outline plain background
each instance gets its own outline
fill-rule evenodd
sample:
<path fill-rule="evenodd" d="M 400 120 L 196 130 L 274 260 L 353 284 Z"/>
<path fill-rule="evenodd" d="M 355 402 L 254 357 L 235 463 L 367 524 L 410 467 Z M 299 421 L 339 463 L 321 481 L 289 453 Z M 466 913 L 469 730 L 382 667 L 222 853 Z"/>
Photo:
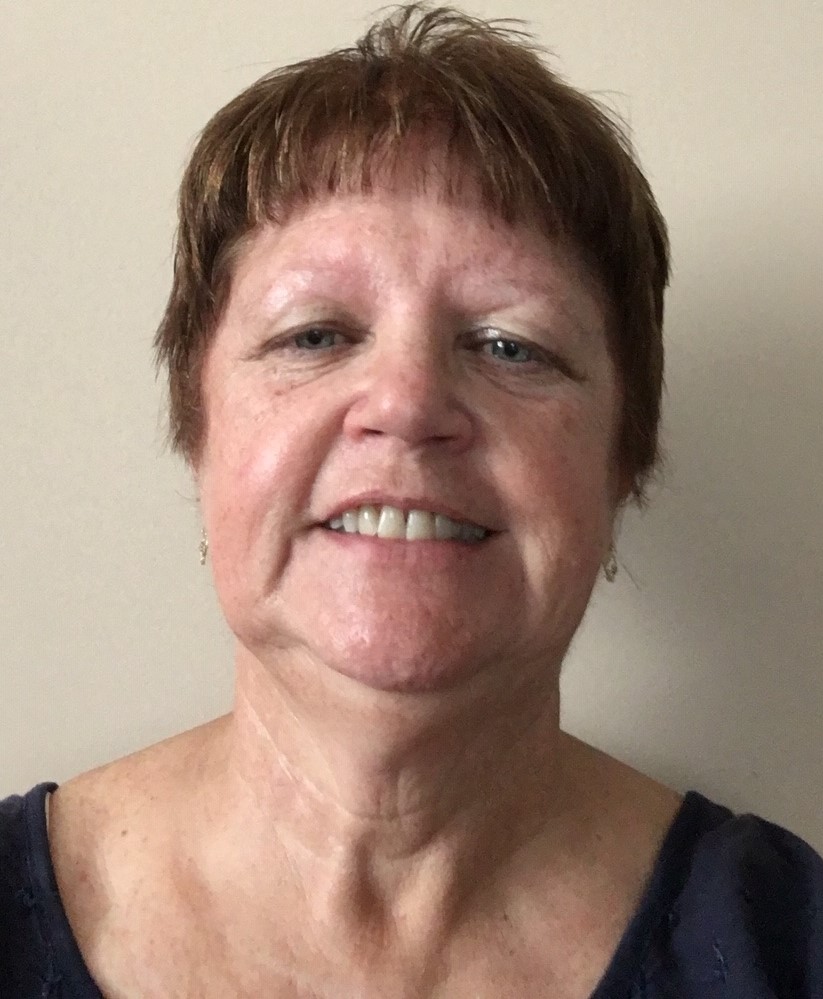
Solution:
<path fill-rule="evenodd" d="M 716 4 L 663 0 L 494 0 L 467 8 L 480 15 L 524 17 L 554 54 L 553 65 L 577 85 L 597 94 L 625 117 L 670 227 L 675 261 L 667 323 L 666 476 L 646 514 L 627 513 L 618 547 L 622 571 L 615 585 L 600 584 L 563 676 L 567 728 L 679 789 L 691 788 L 787 825 L 823 849 L 823 501 L 823 172 L 823 6 L 813 0 L 729 0 Z M 0 797 L 46 779 L 60 780 L 226 711 L 231 699 L 231 644 L 197 553 L 199 528 L 196 498 L 185 469 L 163 450 L 163 387 L 153 379 L 150 345 L 169 285 L 176 185 L 197 132 L 216 109 L 270 67 L 355 40 L 375 8 L 361 0 L 304 0 L 298 5 L 259 0 L 0 0 L 0 283 L 0 649 Z"/>

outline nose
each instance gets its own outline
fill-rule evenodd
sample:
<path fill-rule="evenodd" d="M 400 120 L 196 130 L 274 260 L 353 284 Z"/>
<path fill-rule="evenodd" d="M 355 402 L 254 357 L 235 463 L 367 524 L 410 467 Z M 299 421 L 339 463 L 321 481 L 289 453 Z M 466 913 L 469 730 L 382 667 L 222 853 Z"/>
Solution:
<path fill-rule="evenodd" d="M 459 392 L 459 375 L 447 349 L 432 336 L 413 331 L 404 332 L 396 328 L 381 340 L 379 333 L 358 384 L 358 392 L 346 416 L 345 424 L 346 432 L 355 437 L 383 435 L 402 441 L 410 447 L 437 445 L 460 451 L 467 446 L 472 437 L 472 422 L 469 410 Z"/>

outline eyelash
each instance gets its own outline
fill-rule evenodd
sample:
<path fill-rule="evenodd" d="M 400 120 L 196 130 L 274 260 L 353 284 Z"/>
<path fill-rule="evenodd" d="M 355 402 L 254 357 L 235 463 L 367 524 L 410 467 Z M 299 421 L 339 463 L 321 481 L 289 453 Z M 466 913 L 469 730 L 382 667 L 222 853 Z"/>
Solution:
<path fill-rule="evenodd" d="M 475 348 L 499 359 L 500 355 L 496 355 L 491 352 L 495 347 L 512 345 L 522 352 L 525 351 L 529 356 L 523 359 L 517 360 L 506 358 L 507 363 L 513 367 L 521 367 L 525 372 L 532 371 L 536 368 L 554 370 L 575 381 L 582 381 L 581 376 L 561 357 L 549 349 L 511 335 L 502 335 L 500 330 L 492 328 L 484 328 L 471 335 L 475 338 Z"/>
<path fill-rule="evenodd" d="M 532 369 L 536 366 L 552 368 L 573 379 L 579 379 L 564 360 L 552 352 L 513 336 L 502 336 L 499 330 L 486 328 L 473 331 L 465 337 L 467 346 L 479 353 L 482 352 L 497 360 L 504 360 L 511 366 Z M 313 325 L 290 335 L 283 340 L 269 344 L 267 349 L 291 349 L 308 353 L 320 353 L 341 345 L 338 343 L 327 344 L 324 348 L 319 342 L 310 346 L 305 343 L 307 337 L 356 339 L 354 335 L 329 326 Z M 499 354 L 492 353 L 495 347 L 502 347 L 504 351 L 510 345 L 531 356 L 523 359 L 501 358 Z"/>
<path fill-rule="evenodd" d="M 533 345 L 525 343 L 517 338 L 509 336 L 501 336 L 498 331 L 486 331 L 489 335 L 476 341 L 476 348 L 497 359 L 505 360 L 514 365 L 523 365 L 533 362 L 545 362 L 547 359 L 541 351 Z M 511 346 L 515 347 L 520 352 L 525 352 L 531 356 L 515 360 L 512 356 L 506 356 L 506 349 Z M 503 355 L 493 353 L 494 349 L 499 347 L 503 349 Z"/>

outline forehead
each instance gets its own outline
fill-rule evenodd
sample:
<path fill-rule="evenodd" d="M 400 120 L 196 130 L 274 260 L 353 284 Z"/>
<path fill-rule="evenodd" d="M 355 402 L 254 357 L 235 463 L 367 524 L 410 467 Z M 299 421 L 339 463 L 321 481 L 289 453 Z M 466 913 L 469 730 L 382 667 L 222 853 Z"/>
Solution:
<path fill-rule="evenodd" d="M 336 295 L 357 294 L 376 300 L 379 296 L 403 290 L 440 296 L 456 306 L 491 307 L 495 301 L 543 298 L 572 309 L 584 325 L 600 325 L 605 312 L 599 286 L 571 249 L 550 238 L 534 225 L 507 222 L 490 211 L 468 184 L 457 198 L 432 185 L 417 187 L 392 185 L 364 193 L 339 193 L 294 207 L 280 224 L 267 223 L 251 233 L 238 255 L 232 279 L 232 300 L 258 305 L 291 293 L 333 291 Z"/>

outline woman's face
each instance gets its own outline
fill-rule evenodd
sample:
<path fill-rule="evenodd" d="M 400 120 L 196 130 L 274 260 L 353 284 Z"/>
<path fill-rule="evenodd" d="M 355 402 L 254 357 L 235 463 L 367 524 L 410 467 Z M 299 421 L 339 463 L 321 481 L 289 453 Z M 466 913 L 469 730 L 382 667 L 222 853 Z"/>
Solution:
<path fill-rule="evenodd" d="M 447 204 L 436 191 L 333 196 L 255 234 L 237 265 L 229 301 L 204 367 L 205 445 L 196 469 L 218 596 L 230 626 L 244 646 L 265 664 L 294 652 L 377 689 L 444 690 L 481 671 L 556 667 L 580 621 L 609 542 L 619 487 L 615 461 L 619 390 L 606 342 L 603 305 L 592 283 L 566 255 L 531 229 L 510 227 L 475 204 Z"/>

